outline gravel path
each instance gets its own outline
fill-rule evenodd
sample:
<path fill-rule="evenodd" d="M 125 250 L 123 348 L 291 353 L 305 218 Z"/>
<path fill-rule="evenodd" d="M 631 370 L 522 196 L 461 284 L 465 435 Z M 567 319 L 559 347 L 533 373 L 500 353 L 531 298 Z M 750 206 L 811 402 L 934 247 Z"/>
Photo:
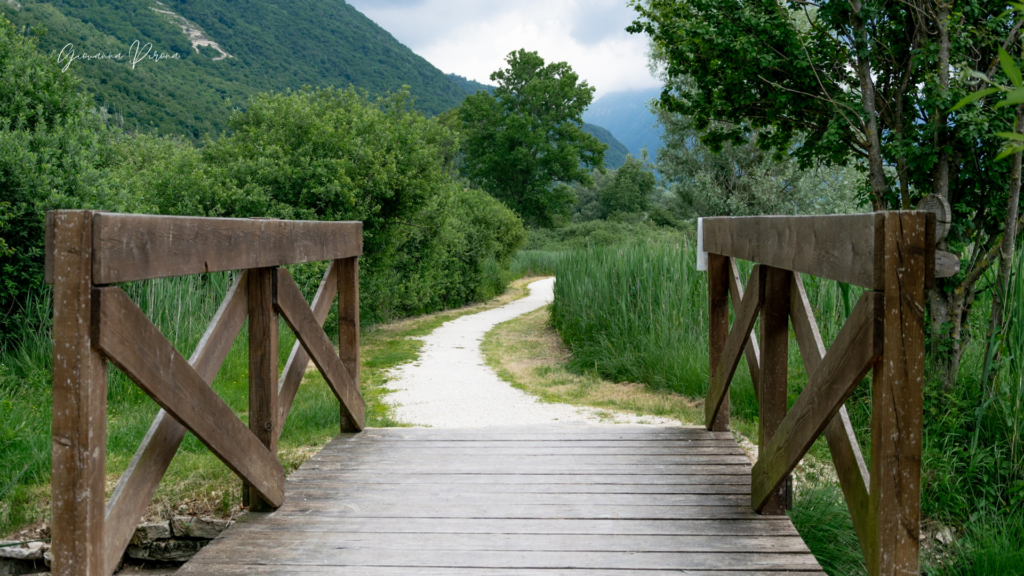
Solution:
<path fill-rule="evenodd" d="M 388 396 L 398 420 L 410 424 L 435 427 L 468 427 L 566 424 L 571 425 L 600 424 L 648 424 L 662 426 L 680 426 L 678 420 L 577 407 L 572 405 L 543 403 L 503 381 L 486 364 L 479 346 L 485 334 L 497 325 L 549 304 L 553 299 L 554 278 L 529 284 L 530 295 L 502 307 L 459 318 L 444 324 L 422 339 L 425 343 L 418 361 L 393 370 L 389 387 L 396 391 Z"/>

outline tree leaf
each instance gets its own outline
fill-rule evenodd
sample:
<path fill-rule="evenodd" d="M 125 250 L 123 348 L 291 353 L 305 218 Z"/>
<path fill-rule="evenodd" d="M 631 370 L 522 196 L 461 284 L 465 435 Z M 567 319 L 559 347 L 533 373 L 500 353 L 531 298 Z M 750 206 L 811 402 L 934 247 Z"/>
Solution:
<path fill-rule="evenodd" d="M 1021 87 L 1022 85 L 1022 75 L 1020 69 L 1016 64 L 1013 59 L 1005 49 L 1001 48 L 999 50 L 999 57 L 1001 66 L 1003 70 L 1012 82 L 1014 86 Z"/>
<path fill-rule="evenodd" d="M 1005 158 L 1019 152 L 1024 152 L 1024 146 L 1016 146 L 1012 147 L 1007 147 L 994 159 L 997 161 Z"/>
<path fill-rule="evenodd" d="M 1024 134 L 1019 133 L 1015 132 L 1000 132 L 995 135 L 999 137 L 1010 140 L 1015 140 L 1024 141 Z"/>
<path fill-rule="evenodd" d="M 1007 106 L 1019 104 L 1024 102 L 1024 88 L 1019 88 L 1010 92 L 1005 99 L 996 104 L 994 108 L 1001 108 Z"/>
<path fill-rule="evenodd" d="M 950 111 L 955 111 L 969 104 L 977 101 L 987 96 L 1000 91 L 1000 88 L 987 88 L 989 89 L 980 90 L 973 93 L 958 102 Z"/>

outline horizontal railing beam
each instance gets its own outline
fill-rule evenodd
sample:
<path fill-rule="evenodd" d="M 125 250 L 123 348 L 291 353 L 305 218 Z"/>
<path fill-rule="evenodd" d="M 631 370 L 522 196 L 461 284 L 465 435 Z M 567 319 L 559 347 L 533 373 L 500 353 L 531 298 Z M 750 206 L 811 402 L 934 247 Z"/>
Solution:
<path fill-rule="evenodd" d="M 93 219 L 93 282 L 97 285 L 223 271 L 270 267 L 359 256 L 362 252 L 362 222 L 336 222 L 184 217 L 105 213 L 96 213 Z M 52 277 L 52 250 L 48 249 L 46 271 Z"/>

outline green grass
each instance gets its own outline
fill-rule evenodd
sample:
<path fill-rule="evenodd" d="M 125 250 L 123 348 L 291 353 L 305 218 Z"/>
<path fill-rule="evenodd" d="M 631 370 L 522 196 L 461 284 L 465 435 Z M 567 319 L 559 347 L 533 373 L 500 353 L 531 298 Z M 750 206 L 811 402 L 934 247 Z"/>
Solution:
<path fill-rule="evenodd" d="M 510 272 L 513 278 L 548 276 L 554 275 L 558 264 L 561 260 L 564 253 L 556 251 L 530 250 L 525 250 L 519 252 L 514 258 L 510 267 Z"/>
<path fill-rule="evenodd" d="M 691 237 L 679 241 L 645 240 L 610 246 L 589 246 L 566 251 L 562 257 L 545 256 L 554 263 L 557 279 L 551 322 L 573 354 L 569 365 L 577 374 L 593 371 L 610 380 L 644 383 L 657 390 L 670 390 L 699 401 L 706 395 L 708 378 L 707 276 L 695 270 L 696 254 Z M 969 535 L 986 521 L 977 520 L 981 512 L 1009 522 L 1024 515 L 1024 267 L 1018 254 L 1015 292 L 1011 295 L 1006 332 L 1001 341 L 1005 351 L 996 391 L 987 391 L 981 386 L 982 359 L 992 296 L 983 292 L 975 303 L 964 333 L 972 339 L 963 358 L 958 386 L 950 393 L 931 381 L 926 387 L 923 445 L 922 511 L 927 518 L 949 524 Z M 792 520 L 829 574 L 862 574 L 864 568 L 844 500 L 834 481 L 816 481 L 804 486 L 798 496 Z M 802 276 L 826 346 L 833 341 L 862 291 L 836 282 Z M 758 411 L 745 361 L 741 363 L 730 390 L 733 429 L 756 439 Z M 865 458 L 870 462 L 871 378 L 860 384 L 847 404 Z M 793 403 L 808 381 L 795 339 L 790 338 L 789 403 Z M 819 438 L 809 453 L 812 458 L 828 464 L 831 460 L 825 441 Z M 1023 540 L 1010 540 L 1009 556 L 1020 552 Z M 982 555 L 996 547 L 979 544 L 971 549 Z"/>
<path fill-rule="evenodd" d="M 50 427 L 52 404 L 51 387 L 52 345 L 50 339 L 51 297 L 43 293 L 25 303 L 32 323 L 46 328 L 20 335 L 21 346 L 0 355 L 0 462 L 0 536 L 48 518 L 51 446 Z M 428 334 L 447 320 L 502 304 L 526 295 L 525 281 L 515 283 L 503 296 L 488 303 L 428 315 L 385 325 L 363 327 L 361 341 L 361 390 L 367 405 L 367 427 L 399 426 L 385 400 L 388 369 L 416 360 L 423 342 L 411 338 Z M 228 273 L 147 281 L 124 288 L 184 356 L 188 357 L 200 339 L 232 281 Z M 240 482 L 198 439 L 188 433 L 160 486 L 148 514 L 155 517 L 170 509 L 199 514 L 229 515 L 241 503 Z M 338 402 L 318 371 L 307 371 L 280 439 L 279 458 L 290 473 L 337 434 L 340 424 Z M 107 469 L 109 491 L 128 465 L 159 407 L 124 375 L 111 367 L 108 380 L 108 418 Z M 248 331 L 243 327 L 212 387 L 245 423 L 248 405 Z M 286 361 L 296 339 L 283 321 L 280 330 L 280 366 Z"/>

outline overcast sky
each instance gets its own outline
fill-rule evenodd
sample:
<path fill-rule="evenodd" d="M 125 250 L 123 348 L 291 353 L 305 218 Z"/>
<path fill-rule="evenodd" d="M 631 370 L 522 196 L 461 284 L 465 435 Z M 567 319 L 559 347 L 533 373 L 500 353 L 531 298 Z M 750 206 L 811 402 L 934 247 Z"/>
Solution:
<path fill-rule="evenodd" d="M 606 93 L 649 88 L 660 84 L 648 72 L 646 35 L 630 35 L 624 30 L 633 20 L 634 11 L 627 6 L 627 0 L 347 0 L 355 7 L 445 73 L 453 73 L 488 84 L 492 72 L 502 67 L 508 53 L 521 48 L 538 52 L 547 61 L 567 61 L 580 76 L 596 88 L 598 97 Z"/>

